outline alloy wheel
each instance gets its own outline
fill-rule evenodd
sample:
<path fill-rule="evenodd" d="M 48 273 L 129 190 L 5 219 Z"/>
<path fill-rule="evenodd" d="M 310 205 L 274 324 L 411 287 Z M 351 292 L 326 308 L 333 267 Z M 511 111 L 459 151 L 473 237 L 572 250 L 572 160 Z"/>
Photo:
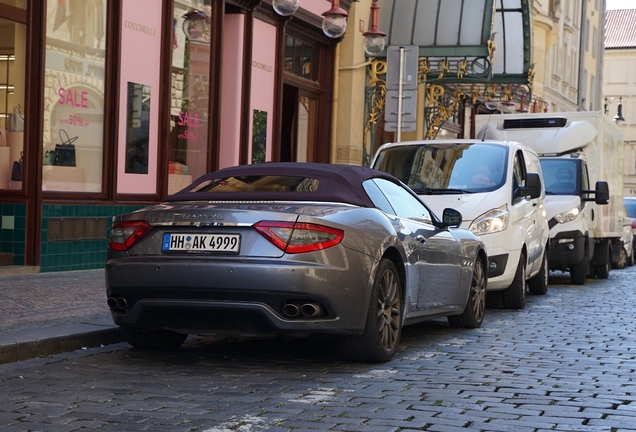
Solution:
<path fill-rule="evenodd" d="M 399 284 L 395 273 L 387 269 L 382 276 L 382 280 L 379 288 L 378 297 L 378 306 L 377 317 L 381 343 L 386 351 L 390 351 L 394 349 L 399 339 L 401 314 L 400 310 L 401 308 L 399 294 Z"/>
<path fill-rule="evenodd" d="M 473 300 L 473 307 L 475 319 L 478 321 L 482 321 L 485 313 L 486 293 L 486 279 L 484 269 L 483 261 L 478 258 L 475 262 L 475 266 L 472 278 L 471 293 Z"/>

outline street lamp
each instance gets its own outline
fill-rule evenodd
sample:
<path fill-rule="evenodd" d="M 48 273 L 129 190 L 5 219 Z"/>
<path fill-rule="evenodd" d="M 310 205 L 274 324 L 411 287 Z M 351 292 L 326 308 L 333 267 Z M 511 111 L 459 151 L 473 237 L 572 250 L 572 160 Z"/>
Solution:
<path fill-rule="evenodd" d="M 189 40 L 199 40 L 209 33 L 210 21 L 209 17 L 201 11 L 196 9 L 194 9 L 183 15 L 184 20 L 182 26 L 183 32 Z"/>
<path fill-rule="evenodd" d="M 323 18 L 322 27 L 324 34 L 331 38 L 338 38 L 344 35 L 346 30 L 348 13 L 339 7 L 339 0 L 332 0 L 332 4 L 331 9 L 323 13 Z"/>
<path fill-rule="evenodd" d="M 300 4 L 300 0 L 273 0 L 272 5 L 276 13 L 282 16 L 289 16 L 296 12 Z"/>
<path fill-rule="evenodd" d="M 622 110 L 622 97 L 623 96 L 619 97 L 619 102 L 617 108 L 617 113 L 613 118 L 617 125 L 621 125 L 625 123 L 625 118 L 623 117 Z"/>
<path fill-rule="evenodd" d="M 373 0 L 371 8 L 371 21 L 370 28 L 367 32 L 363 33 L 364 38 L 364 49 L 367 55 L 372 56 L 380 54 L 384 49 L 386 44 L 386 40 L 385 38 L 386 34 L 378 29 L 378 14 L 379 8 L 377 5 L 377 0 Z"/>
<path fill-rule="evenodd" d="M 339 4 L 340 0 L 331 0 L 331 8 L 322 14 L 323 18 L 322 24 L 322 28 L 325 35 L 331 38 L 341 38 L 346 32 L 348 14 L 346 10 L 342 9 Z M 364 48 L 367 55 L 372 56 L 380 54 L 384 50 L 386 43 L 385 38 L 386 34 L 378 30 L 378 11 L 377 0 L 373 0 L 371 8 L 371 22 L 370 29 L 364 33 Z M 299 7 L 300 0 L 272 0 L 272 6 L 275 12 L 282 16 L 289 16 L 295 13 Z"/>

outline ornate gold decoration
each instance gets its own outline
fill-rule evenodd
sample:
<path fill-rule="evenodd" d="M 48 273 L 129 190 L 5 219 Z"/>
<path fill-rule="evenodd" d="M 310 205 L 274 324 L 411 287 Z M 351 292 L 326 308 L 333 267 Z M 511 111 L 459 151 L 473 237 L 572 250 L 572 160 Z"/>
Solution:
<path fill-rule="evenodd" d="M 445 90 L 441 85 L 430 85 L 427 92 L 428 96 L 427 106 L 429 106 L 430 118 L 426 134 L 426 139 L 434 139 L 440 127 L 460 109 L 462 102 L 465 97 L 465 93 L 460 86 L 454 88 L 452 99 L 445 104 L 444 98 Z"/>
<path fill-rule="evenodd" d="M 468 73 L 468 61 L 464 59 L 463 59 L 458 62 L 457 69 L 457 77 L 461 79 Z"/>
<path fill-rule="evenodd" d="M 442 97 L 445 91 L 443 87 L 440 85 L 430 85 L 428 89 L 428 105 L 432 105 L 438 102 L 438 99 Z"/>
<path fill-rule="evenodd" d="M 439 62 L 440 67 L 439 72 L 438 79 L 442 79 L 446 73 L 450 72 L 450 68 L 448 59 L 445 59 Z"/>
<path fill-rule="evenodd" d="M 503 99 L 506 101 L 510 101 L 512 100 L 514 96 L 513 91 L 513 87 L 510 85 L 508 85 L 503 88 Z"/>
<path fill-rule="evenodd" d="M 472 84 L 470 89 L 471 99 L 473 105 L 477 103 L 477 100 L 480 95 L 480 91 L 479 87 L 475 84 Z"/>
<path fill-rule="evenodd" d="M 456 86 L 453 91 L 453 96 L 454 100 L 461 100 L 467 97 L 463 90 L 460 86 Z"/>
<path fill-rule="evenodd" d="M 497 45 L 494 41 L 492 38 L 488 40 L 488 51 L 491 62 L 494 65 L 495 54 L 497 46 Z"/>
<path fill-rule="evenodd" d="M 488 101 L 490 101 L 494 99 L 492 98 L 496 98 L 497 94 L 496 84 L 491 84 L 493 85 L 488 85 L 486 88 L 486 96 Z"/>
<path fill-rule="evenodd" d="M 373 62 L 369 65 L 370 75 L 369 82 L 369 86 L 375 85 L 379 82 L 386 83 L 381 77 L 385 75 L 387 71 L 387 62 L 384 60 L 376 60 L 371 61 Z"/>
<path fill-rule="evenodd" d="M 371 90 L 369 105 L 370 109 L 364 130 L 364 150 L 370 154 L 371 146 L 371 131 L 377 127 L 377 123 L 381 116 L 384 110 L 386 101 L 386 83 L 382 76 L 386 76 L 387 67 L 387 63 L 383 60 L 373 60 L 369 67 L 369 76 L 367 88 Z"/>
<path fill-rule="evenodd" d="M 528 69 L 528 86 L 532 92 L 535 74 L 534 65 Z"/>
<path fill-rule="evenodd" d="M 426 75 L 432 72 L 428 64 L 428 59 L 425 57 L 423 57 L 418 59 L 418 82 L 424 82 L 426 79 Z"/>

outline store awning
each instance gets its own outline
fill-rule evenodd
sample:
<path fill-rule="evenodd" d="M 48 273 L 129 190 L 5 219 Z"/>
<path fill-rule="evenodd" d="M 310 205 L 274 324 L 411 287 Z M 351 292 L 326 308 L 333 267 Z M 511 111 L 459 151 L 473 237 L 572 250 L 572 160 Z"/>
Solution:
<path fill-rule="evenodd" d="M 446 82 L 468 79 L 506 83 L 528 83 L 528 72 L 531 68 L 531 8 L 529 0 L 378 0 L 380 20 L 379 28 L 387 34 L 387 46 L 398 46 L 415 45 L 419 47 L 419 57 L 428 59 L 429 66 L 441 62 L 451 67 L 442 79 Z M 471 70 L 461 74 L 453 73 L 453 65 L 463 65 L 463 61 L 471 65 Z M 437 74 L 435 68 L 431 66 L 431 78 Z"/>

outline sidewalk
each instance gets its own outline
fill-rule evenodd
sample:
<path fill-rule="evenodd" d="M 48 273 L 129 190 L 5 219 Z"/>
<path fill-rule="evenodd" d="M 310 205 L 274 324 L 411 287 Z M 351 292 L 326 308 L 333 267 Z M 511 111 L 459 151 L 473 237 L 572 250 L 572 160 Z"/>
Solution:
<path fill-rule="evenodd" d="M 113 322 L 107 304 L 103 269 L 45 273 L 29 273 L 29 267 L 0 267 L 0 364 L 19 361 L 87 348 L 121 342 L 117 326 Z"/>

